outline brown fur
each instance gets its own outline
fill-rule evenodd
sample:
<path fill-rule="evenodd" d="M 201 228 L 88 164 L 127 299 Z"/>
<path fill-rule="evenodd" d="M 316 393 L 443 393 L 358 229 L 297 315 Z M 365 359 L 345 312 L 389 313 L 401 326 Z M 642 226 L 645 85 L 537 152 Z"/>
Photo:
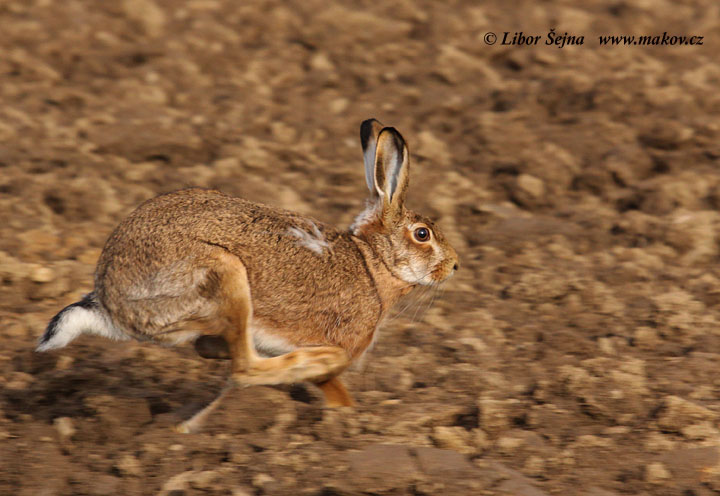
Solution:
<path fill-rule="evenodd" d="M 431 221 L 405 209 L 404 201 L 409 181 L 409 154 L 400 133 L 373 120 L 364 122 L 361 131 L 370 197 L 366 211 L 360 214 L 350 230 L 340 230 L 303 215 L 231 197 L 215 190 L 187 189 L 163 195 L 144 202 L 115 229 L 106 244 L 96 268 L 94 300 L 104 321 L 112 323 L 107 335 L 176 343 L 196 338 L 196 348 L 201 356 L 232 359 L 233 379 L 240 384 L 274 384 L 308 380 L 318 384 L 331 406 L 352 406 L 352 398 L 336 376 L 369 347 L 381 321 L 398 299 L 418 284 L 436 284 L 450 276 L 457 267 L 457 255 Z M 182 431 L 195 431 L 219 400 L 181 426 Z M 420 225 L 432 230 L 432 239 L 420 243 L 411 233 Z M 51 349 L 55 328 L 43 338 Z M 70 317 L 57 320 L 66 326 Z"/>
<path fill-rule="evenodd" d="M 99 262 L 96 280 L 98 298 L 117 323 L 140 337 L 168 339 L 163 332 L 180 320 L 204 319 L 218 311 L 218 301 L 202 297 L 214 284 L 218 264 L 210 254 L 219 248 L 236 257 L 245 266 L 252 295 L 253 318 L 295 346 L 338 345 L 354 357 L 363 351 L 360 347 L 382 316 L 379 295 L 368 273 L 364 257 L 350 234 L 292 213 L 234 198 L 212 190 L 188 189 L 161 196 L 146 202 L 121 223 L 110 238 Z M 308 229 L 308 223 L 313 221 L 333 249 L 319 255 L 297 243 L 287 232 L 292 227 Z M 158 287 L 156 274 L 166 267 L 174 265 L 197 272 L 195 278 L 183 274 L 177 288 Z M 144 299 L 128 298 L 128 286 L 147 295 Z M 168 320 L 168 307 L 175 315 Z"/>

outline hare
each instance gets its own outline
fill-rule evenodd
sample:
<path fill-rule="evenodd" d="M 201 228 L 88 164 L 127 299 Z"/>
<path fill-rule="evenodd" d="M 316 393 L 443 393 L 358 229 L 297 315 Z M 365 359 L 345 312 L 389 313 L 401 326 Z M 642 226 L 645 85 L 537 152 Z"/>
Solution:
<path fill-rule="evenodd" d="M 120 340 L 135 338 L 174 345 L 193 340 L 198 353 L 205 358 L 230 358 L 232 385 L 267 385 L 311 381 L 323 390 L 328 407 L 351 406 L 354 402 L 337 376 L 372 344 L 380 323 L 397 300 L 418 285 L 437 285 L 458 270 L 458 256 L 435 224 L 404 207 L 409 178 L 409 154 L 401 134 L 371 118 L 360 125 L 366 180 L 370 193 L 366 206 L 348 230 L 341 230 L 303 215 L 225 195 L 215 190 L 192 188 L 165 194 L 144 202 L 113 231 L 102 252 L 95 272 L 95 289 L 81 300 L 64 308 L 51 320 L 36 349 L 42 351 L 63 347 L 81 334 L 88 333 Z M 178 427 L 181 432 L 195 431 L 231 386 L 204 410 Z"/>

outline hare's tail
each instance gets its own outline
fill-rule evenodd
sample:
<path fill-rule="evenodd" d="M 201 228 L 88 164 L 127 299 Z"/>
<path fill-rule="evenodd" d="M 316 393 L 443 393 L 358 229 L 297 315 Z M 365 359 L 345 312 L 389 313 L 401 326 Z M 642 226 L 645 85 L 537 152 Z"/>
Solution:
<path fill-rule="evenodd" d="M 84 296 L 82 300 L 68 305 L 52 318 L 38 344 L 36 351 L 45 351 L 63 347 L 83 333 L 92 334 L 118 339 L 125 338 L 124 334 L 114 327 L 106 312 L 97 301 L 95 293 L 92 292 Z"/>

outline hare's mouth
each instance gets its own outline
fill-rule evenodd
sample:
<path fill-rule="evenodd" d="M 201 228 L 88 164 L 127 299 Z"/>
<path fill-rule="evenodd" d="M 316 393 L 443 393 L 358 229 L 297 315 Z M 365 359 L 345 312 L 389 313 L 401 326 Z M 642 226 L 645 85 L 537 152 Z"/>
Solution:
<path fill-rule="evenodd" d="M 450 263 L 441 264 L 435 269 L 431 273 L 433 281 L 431 284 L 438 284 L 443 282 L 452 277 L 457 269 L 457 263 L 449 262 Z"/>
<path fill-rule="evenodd" d="M 396 275 L 402 280 L 410 284 L 415 285 L 430 286 L 439 284 L 443 282 L 453 275 L 455 271 L 453 262 L 447 263 L 440 263 L 429 269 L 426 267 L 421 268 L 415 267 L 411 264 L 404 264 L 400 266 L 396 266 Z"/>

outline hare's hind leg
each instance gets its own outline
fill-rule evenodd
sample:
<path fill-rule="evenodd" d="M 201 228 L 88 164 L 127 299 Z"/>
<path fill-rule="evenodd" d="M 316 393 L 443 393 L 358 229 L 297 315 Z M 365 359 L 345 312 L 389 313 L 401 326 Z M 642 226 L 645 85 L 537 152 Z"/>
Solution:
<path fill-rule="evenodd" d="M 222 330 L 222 336 L 227 343 L 228 350 L 232 364 L 232 381 L 238 385 L 270 385 L 309 381 L 318 383 L 330 381 L 349 365 L 349 357 L 341 347 L 327 346 L 300 348 L 284 355 L 270 358 L 262 358 L 256 352 L 248 328 L 252 315 L 251 294 L 246 270 L 240 259 L 220 247 L 214 256 L 216 263 L 213 268 L 214 282 L 208 290 L 212 298 L 218 302 L 218 320 Z M 229 385 L 213 402 L 190 419 L 176 428 L 181 432 L 193 432 L 200 428 L 209 414 L 215 409 L 233 387 Z M 211 341 L 206 341 L 211 349 L 218 344 Z M 196 347 L 200 351 L 204 343 L 201 339 Z"/>
<path fill-rule="evenodd" d="M 331 408 L 349 406 L 355 406 L 351 396 L 339 378 L 336 376 L 327 380 L 315 383 L 323 393 L 327 406 Z M 195 341 L 195 348 L 198 354 L 204 358 L 221 359 L 231 359 L 227 341 L 221 336 L 203 335 Z"/>

